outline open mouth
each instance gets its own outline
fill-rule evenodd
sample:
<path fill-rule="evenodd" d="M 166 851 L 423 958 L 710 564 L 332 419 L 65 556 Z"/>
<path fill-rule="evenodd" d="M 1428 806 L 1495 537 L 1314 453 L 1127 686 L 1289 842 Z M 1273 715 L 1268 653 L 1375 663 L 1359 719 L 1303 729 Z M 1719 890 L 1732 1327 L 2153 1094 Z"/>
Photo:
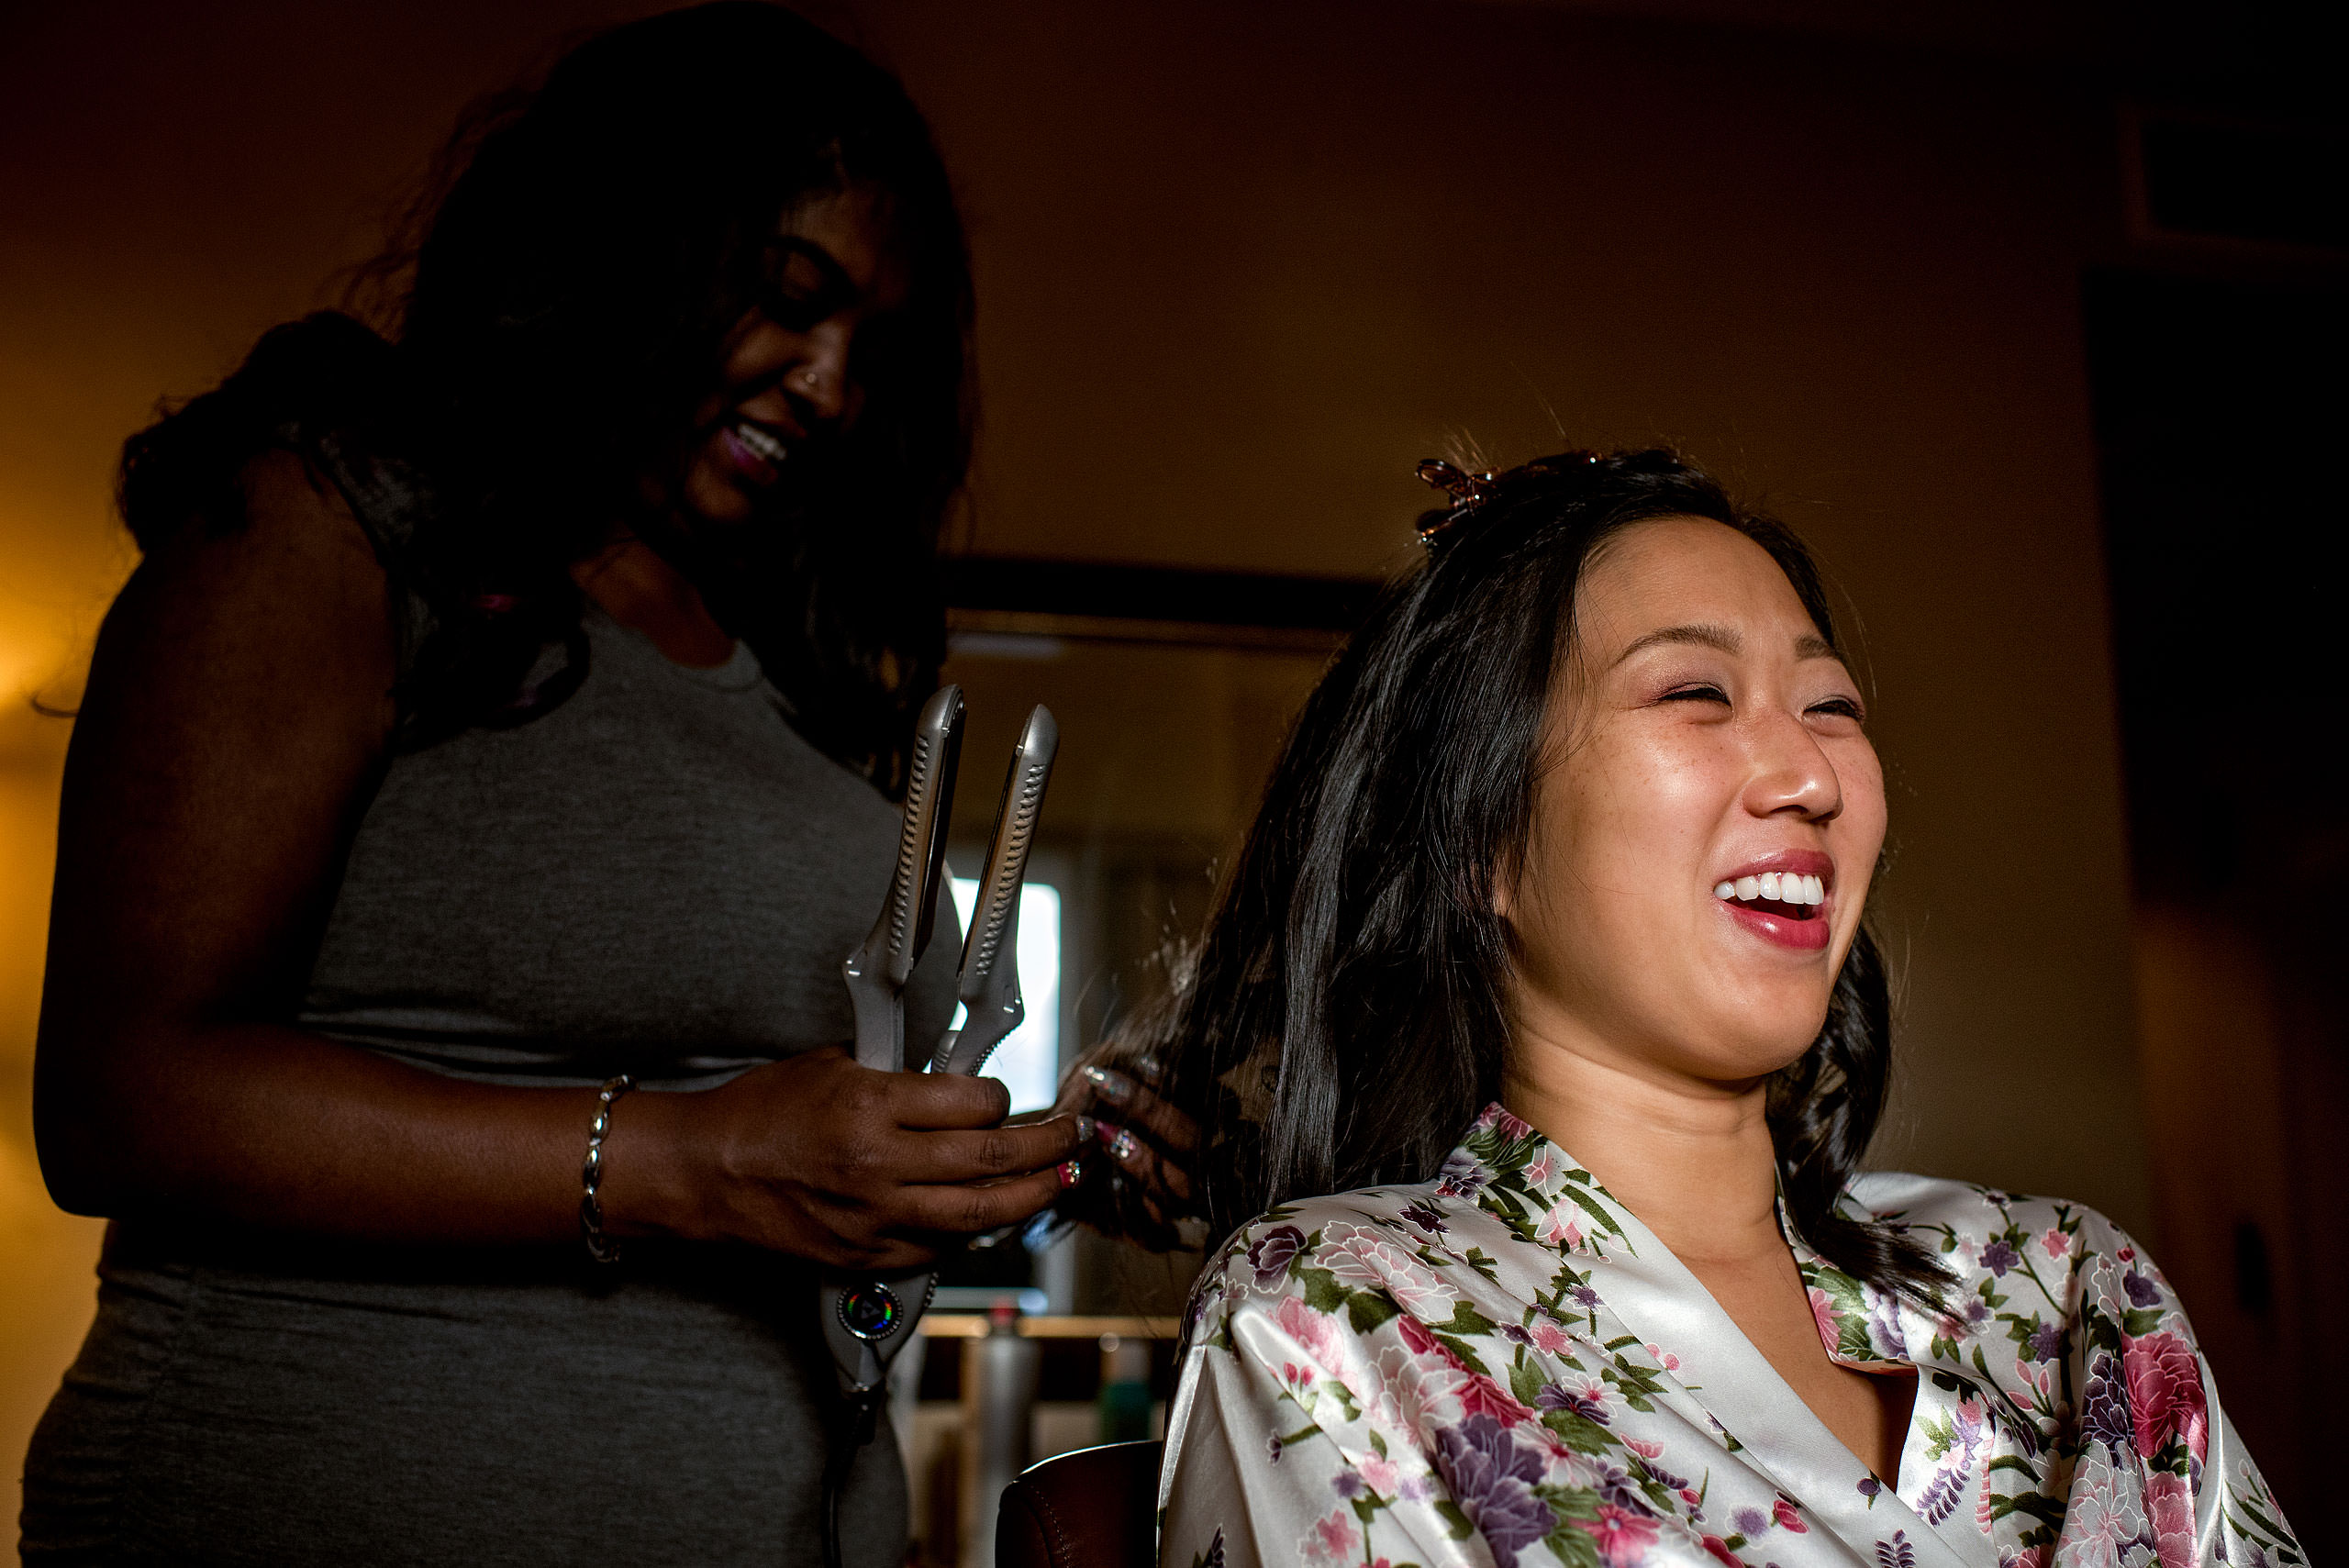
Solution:
<path fill-rule="evenodd" d="M 772 486 L 778 481 L 790 456 L 790 445 L 773 428 L 746 418 L 738 418 L 719 427 L 718 444 L 739 479 L 758 489 Z"/>
<path fill-rule="evenodd" d="M 788 460 L 789 450 L 781 439 L 762 426 L 746 420 L 739 420 L 729 428 L 729 433 L 753 454 L 772 465 L 779 466 Z"/>
<path fill-rule="evenodd" d="M 1823 857 L 1805 857 L 1816 860 L 1826 875 L 1784 870 L 1744 872 L 1720 881 L 1711 889 L 1716 899 L 1737 926 L 1770 943 L 1786 949 L 1818 951 L 1829 947 L 1832 931 L 1827 915 L 1833 865 Z"/>
<path fill-rule="evenodd" d="M 1714 887 L 1714 896 L 1741 909 L 1796 921 L 1807 921 L 1822 917 L 1827 893 L 1821 877 L 1793 873 L 1767 873 L 1722 881 Z"/>

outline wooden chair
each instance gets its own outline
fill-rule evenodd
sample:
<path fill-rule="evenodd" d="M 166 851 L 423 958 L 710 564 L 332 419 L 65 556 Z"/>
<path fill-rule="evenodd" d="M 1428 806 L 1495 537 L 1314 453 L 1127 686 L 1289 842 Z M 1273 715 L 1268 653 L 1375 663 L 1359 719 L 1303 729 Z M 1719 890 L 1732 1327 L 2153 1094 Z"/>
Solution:
<path fill-rule="evenodd" d="M 1031 1466 L 1003 1491 L 995 1540 L 996 1568 L 1154 1568 L 1158 1473 L 1164 1444 L 1134 1440 L 1068 1452 Z"/>

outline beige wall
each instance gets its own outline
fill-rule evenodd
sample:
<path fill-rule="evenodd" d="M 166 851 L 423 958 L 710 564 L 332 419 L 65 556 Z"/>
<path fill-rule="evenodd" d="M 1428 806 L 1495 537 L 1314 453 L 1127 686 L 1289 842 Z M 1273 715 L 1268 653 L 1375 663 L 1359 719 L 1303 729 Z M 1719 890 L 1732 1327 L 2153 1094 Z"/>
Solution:
<path fill-rule="evenodd" d="M 1856 611 L 1895 790 L 1896 854 L 1882 912 L 1903 977 L 1909 1085 L 1883 1160 L 2087 1200 L 2140 1229 L 2151 1223 L 2133 1053 L 2121 811 L 2089 428 L 2076 306 L 2078 269 L 2117 227 L 2110 122 L 2094 96 L 2050 72 L 1894 49 L 1459 4 L 890 4 L 841 7 L 929 106 L 966 194 L 980 271 L 987 405 L 975 543 L 986 550 L 1308 572 L 1375 573 L 1401 560 L 1421 495 L 1409 466 L 1464 429 L 1506 461 L 1559 445 L 1674 440 L 1771 503 L 1819 546 Z M 69 696 L 90 628 L 130 559 L 106 512 L 110 455 L 158 394 L 202 390 L 266 324 L 318 301 L 466 97 L 511 75 L 559 28 L 632 6 L 388 6 L 368 16 L 249 0 L 187 10 L 141 1 L 0 22 L 0 1451 L 15 1455 L 87 1311 L 92 1229 L 47 1207 L 29 1160 L 27 1083 L 61 729 L 23 714 L 28 691 Z"/>

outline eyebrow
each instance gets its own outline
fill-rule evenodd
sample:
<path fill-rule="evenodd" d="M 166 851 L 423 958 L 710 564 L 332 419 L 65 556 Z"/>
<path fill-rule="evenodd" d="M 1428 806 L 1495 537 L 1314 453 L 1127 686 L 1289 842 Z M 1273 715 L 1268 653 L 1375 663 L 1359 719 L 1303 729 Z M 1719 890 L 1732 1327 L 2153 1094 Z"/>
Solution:
<path fill-rule="evenodd" d="M 1635 639 L 1614 660 L 1611 669 L 1653 646 L 1675 645 L 1708 647 L 1734 657 L 1743 650 L 1741 634 L 1727 627 L 1699 623 L 1657 629 Z M 1813 632 L 1797 638 L 1793 648 L 1798 661 L 1842 658 L 1832 645 Z"/>
<path fill-rule="evenodd" d="M 774 275 L 785 270 L 793 257 L 804 258 L 817 268 L 820 278 L 818 292 L 822 294 L 842 294 L 853 298 L 860 292 L 841 263 L 820 243 L 798 235 L 782 235 L 770 243 L 774 259 L 768 268 L 770 284 L 779 281 Z"/>

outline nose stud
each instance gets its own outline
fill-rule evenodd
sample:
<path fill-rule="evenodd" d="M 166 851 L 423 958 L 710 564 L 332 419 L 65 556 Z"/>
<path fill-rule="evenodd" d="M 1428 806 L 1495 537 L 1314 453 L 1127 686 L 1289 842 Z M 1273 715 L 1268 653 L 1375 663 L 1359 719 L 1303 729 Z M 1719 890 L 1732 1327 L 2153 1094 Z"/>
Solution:
<path fill-rule="evenodd" d="M 818 372 L 811 368 L 801 372 L 800 379 L 804 386 L 812 391 L 818 387 L 819 381 Z"/>

